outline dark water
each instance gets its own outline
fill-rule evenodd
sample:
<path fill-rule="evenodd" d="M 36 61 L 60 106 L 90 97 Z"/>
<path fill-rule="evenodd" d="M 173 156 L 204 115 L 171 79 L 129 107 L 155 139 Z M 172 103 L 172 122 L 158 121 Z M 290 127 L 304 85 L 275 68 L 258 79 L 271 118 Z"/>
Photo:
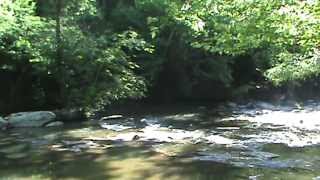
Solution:
<path fill-rule="evenodd" d="M 266 179 L 295 179 L 304 180 L 320 179 L 320 147 L 318 141 L 320 135 L 317 130 L 318 126 L 313 117 L 317 115 L 317 105 L 312 105 L 313 109 L 307 111 L 284 108 L 271 110 L 264 107 L 230 109 L 232 113 L 224 117 L 196 112 L 180 112 L 163 115 L 144 115 L 123 120 L 67 125 L 63 128 L 31 129 L 18 129 L 0 133 L 0 179 L 131 179 L 135 180 L 148 179 L 176 179 L 180 180 L 225 179 Z M 290 122 L 280 123 L 270 120 L 276 117 L 288 119 L 292 118 Z M 291 117 L 304 116 L 304 123 L 295 123 L 295 119 Z M 262 113 L 256 111 L 269 110 Z M 307 123 L 310 118 L 312 123 Z"/>

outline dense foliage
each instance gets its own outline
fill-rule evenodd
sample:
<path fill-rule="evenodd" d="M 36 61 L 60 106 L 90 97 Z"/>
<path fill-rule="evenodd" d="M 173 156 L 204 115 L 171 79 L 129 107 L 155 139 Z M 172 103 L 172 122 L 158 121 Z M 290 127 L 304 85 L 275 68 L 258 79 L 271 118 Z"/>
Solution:
<path fill-rule="evenodd" d="M 245 0 L 194 0 L 190 1 L 170 0 L 53 0 L 44 1 L 37 0 L 1 0 L 0 5 L 0 69 L 2 74 L 10 74 L 10 77 L 2 76 L 7 83 L 0 85 L 8 88 L 0 92 L 7 98 L 0 103 L 0 109 L 9 108 L 1 111 L 13 111 L 9 109 L 20 105 L 23 110 L 26 103 L 32 104 L 27 108 L 44 107 L 56 108 L 63 107 L 101 107 L 115 100 L 148 97 L 164 100 L 190 99 L 203 100 L 219 100 L 244 94 L 260 83 L 271 82 L 275 85 L 298 84 L 303 81 L 317 78 L 320 71 L 320 2 L 312 0 L 305 1 L 291 0 L 263 0 L 259 1 Z"/>

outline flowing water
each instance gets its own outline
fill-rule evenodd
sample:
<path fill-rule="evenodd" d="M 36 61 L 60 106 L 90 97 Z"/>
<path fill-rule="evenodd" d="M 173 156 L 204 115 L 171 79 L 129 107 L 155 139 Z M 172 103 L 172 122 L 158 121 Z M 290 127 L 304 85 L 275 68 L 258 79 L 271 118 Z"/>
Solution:
<path fill-rule="evenodd" d="M 256 102 L 244 104 L 230 104 L 213 108 L 208 107 L 189 107 L 184 110 L 156 113 L 147 110 L 142 114 L 130 116 L 119 120 L 93 121 L 81 124 L 70 124 L 63 127 L 55 127 L 43 129 L 14 129 L 7 132 L 0 132 L 0 179 L 121 179 L 139 180 L 144 179 L 188 179 L 192 180 L 213 179 L 262 179 L 283 179 L 316 180 L 320 179 L 320 103 L 308 101 L 303 104 L 275 105 L 263 102 Z"/>

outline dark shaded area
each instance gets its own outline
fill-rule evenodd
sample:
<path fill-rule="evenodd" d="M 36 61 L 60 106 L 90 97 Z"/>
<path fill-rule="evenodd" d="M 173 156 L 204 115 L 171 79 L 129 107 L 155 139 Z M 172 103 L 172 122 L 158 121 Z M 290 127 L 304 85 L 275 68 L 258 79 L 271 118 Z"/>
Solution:
<path fill-rule="evenodd" d="M 43 110 L 48 109 L 61 108 L 62 102 L 63 101 L 60 96 L 60 92 L 58 84 L 56 80 L 48 76 L 39 77 L 38 75 L 34 75 L 32 68 L 33 67 L 25 68 L 29 66 L 24 66 L 23 65 L 24 69 L 18 69 L 14 70 L 6 69 L 0 69 L 0 80 L 1 84 L 0 93 L 0 113 L 5 114 L 12 113 L 10 112 L 27 111 L 41 109 Z"/>

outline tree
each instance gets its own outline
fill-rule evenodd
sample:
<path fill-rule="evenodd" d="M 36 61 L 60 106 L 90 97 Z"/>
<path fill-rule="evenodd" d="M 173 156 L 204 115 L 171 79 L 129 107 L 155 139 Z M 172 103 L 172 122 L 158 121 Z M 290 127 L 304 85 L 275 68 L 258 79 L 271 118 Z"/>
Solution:
<path fill-rule="evenodd" d="M 27 1 L 21 0 L 14 1 L 8 0 L 1 4 L 0 38 L 1 42 L 0 54 L 6 60 L 0 63 L 1 69 L 7 69 L 16 73 L 17 66 L 25 68 L 30 65 L 29 71 L 21 74 L 20 77 L 31 75 L 34 79 L 31 84 L 34 94 L 30 97 L 34 98 L 33 105 L 45 106 L 50 103 L 47 97 L 57 92 L 45 90 L 48 83 L 56 82 L 61 89 L 61 96 L 53 98 L 59 101 L 53 106 L 58 107 L 92 107 L 96 105 L 107 104 L 114 100 L 131 97 L 132 98 L 141 97 L 144 93 L 144 84 L 142 78 L 136 75 L 133 70 L 138 67 L 123 50 L 123 48 L 135 48 L 133 43 L 140 43 L 141 52 L 148 45 L 133 31 L 128 31 L 117 33 L 112 32 L 98 35 L 86 28 L 91 25 L 92 21 L 99 21 L 100 17 L 96 14 L 94 1 L 90 0 L 76 1 L 48 1 L 48 5 L 56 5 L 56 12 L 45 12 L 47 8 L 41 7 L 44 15 L 41 17 L 36 15 L 36 5 L 34 1 L 30 0 Z M 74 11 L 74 7 L 78 7 L 79 11 Z M 82 21 L 85 16 L 87 21 Z M 22 65 L 21 62 L 27 62 Z"/>
<path fill-rule="evenodd" d="M 266 1 L 236 0 L 232 1 L 222 0 L 196 0 L 192 1 L 168 0 L 123 0 L 119 1 L 73 0 L 50 0 L 46 1 L 20 0 L 2 0 L 0 7 L 0 56 L 5 60 L 0 62 L 0 68 L 21 77 L 28 74 L 32 80 L 30 97 L 40 106 L 48 105 L 52 99 L 56 101 L 52 107 L 92 107 L 97 104 L 101 107 L 111 102 L 123 99 L 162 95 L 174 99 L 203 99 L 236 96 L 247 92 L 254 87 L 255 83 L 270 82 L 278 86 L 289 84 L 296 85 L 306 80 L 319 77 L 320 68 L 319 63 L 320 26 L 319 1 L 278 0 Z M 17 84 L 24 82 L 23 78 L 17 78 Z M 49 91 L 56 83 L 59 88 Z"/>

